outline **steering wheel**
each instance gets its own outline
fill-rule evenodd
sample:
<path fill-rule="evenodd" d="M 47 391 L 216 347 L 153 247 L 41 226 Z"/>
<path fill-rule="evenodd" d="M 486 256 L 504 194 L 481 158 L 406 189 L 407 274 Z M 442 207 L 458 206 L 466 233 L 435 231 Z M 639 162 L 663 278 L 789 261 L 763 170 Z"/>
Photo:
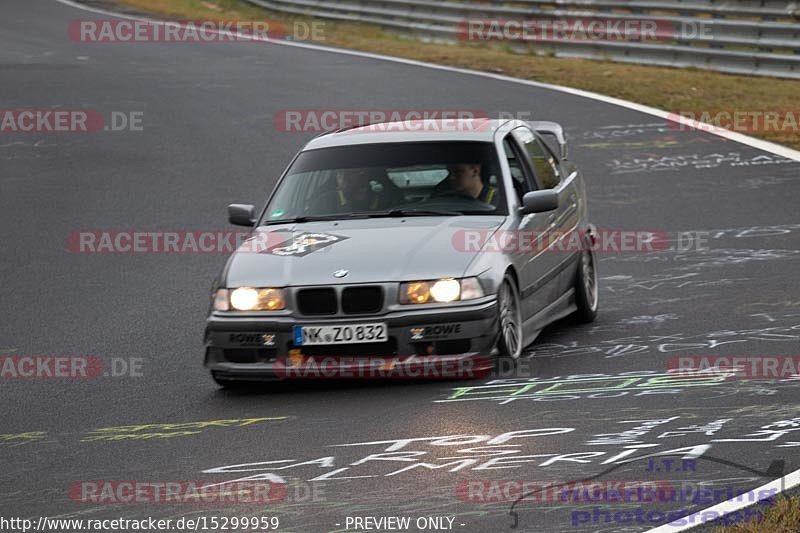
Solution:
<path fill-rule="evenodd" d="M 466 199 L 472 201 L 480 201 L 475 198 L 469 194 L 465 192 L 452 190 L 447 190 L 442 192 L 432 194 L 429 200 L 433 200 L 437 198 L 446 198 L 450 197 L 453 198 Z"/>
<path fill-rule="evenodd" d="M 440 205 L 444 209 L 460 209 L 452 205 L 447 202 L 448 199 L 460 200 L 461 205 L 468 202 L 469 206 L 465 206 L 466 210 L 473 211 L 493 211 L 497 208 L 493 204 L 477 199 L 466 193 L 455 191 L 446 191 L 432 196 L 423 202 L 425 208 L 429 208 Z M 441 203 L 436 200 L 443 200 Z"/>

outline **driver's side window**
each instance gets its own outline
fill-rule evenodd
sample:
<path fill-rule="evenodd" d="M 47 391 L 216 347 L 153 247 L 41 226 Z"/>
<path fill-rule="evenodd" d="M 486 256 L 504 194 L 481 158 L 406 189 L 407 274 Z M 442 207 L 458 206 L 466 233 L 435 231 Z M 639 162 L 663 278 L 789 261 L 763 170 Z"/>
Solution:
<path fill-rule="evenodd" d="M 522 197 L 528 192 L 533 190 L 524 158 L 521 156 L 521 152 L 516 142 L 510 133 L 503 141 L 503 145 L 506 157 L 511 173 L 513 186 L 516 193 L 519 205 L 522 205 Z"/>

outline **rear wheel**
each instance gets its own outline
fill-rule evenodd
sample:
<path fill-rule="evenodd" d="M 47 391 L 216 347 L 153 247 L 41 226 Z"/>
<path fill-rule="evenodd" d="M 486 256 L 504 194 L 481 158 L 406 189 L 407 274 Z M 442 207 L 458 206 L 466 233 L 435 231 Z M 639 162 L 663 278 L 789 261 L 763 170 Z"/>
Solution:
<path fill-rule="evenodd" d="M 587 235 L 587 245 L 582 253 L 575 283 L 575 297 L 577 308 L 575 316 L 580 322 L 589 323 L 595 320 L 599 305 L 599 294 L 595 255 L 591 244 L 590 237 Z"/>
<path fill-rule="evenodd" d="M 500 333 L 498 341 L 498 349 L 501 356 L 515 360 L 519 358 L 522 352 L 523 335 L 522 328 L 522 320 L 520 300 L 516 284 L 510 275 L 506 274 L 498 293 L 498 304 L 500 316 Z"/>

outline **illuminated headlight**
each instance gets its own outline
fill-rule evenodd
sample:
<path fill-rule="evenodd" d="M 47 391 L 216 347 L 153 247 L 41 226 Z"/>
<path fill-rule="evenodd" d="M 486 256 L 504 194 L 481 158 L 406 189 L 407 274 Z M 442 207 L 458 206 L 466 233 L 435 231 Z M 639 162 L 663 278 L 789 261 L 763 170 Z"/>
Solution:
<path fill-rule="evenodd" d="M 461 287 L 459 281 L 454 279 L 447 279 L 435 282 L 430 289 L 430 294 L 434 301 L 442 303 L 448 303 L 459 299 L 461 292 Z"/>
<path fill-rule="evenodd" d="M 242 287 L 233 290 L 223 289 L 218 290 L 214 298 L 214 310 L 219 311 L 237 310 L 240 311 L 275 311 L 285 309 L 286 303 L 283 289 L 269 288 L 258 288 Z"/>
<path fill-rule="evenodd" d="M 409 304 L 438 303 L 447 303 L 455 301 L 476 299 L 485 295 L 477 278 L 466 278 L 461 280 L 453 279 L 443 279 L 439 280 L 407 282 L 401 284 L 399 297 L 400 303 Z"/>

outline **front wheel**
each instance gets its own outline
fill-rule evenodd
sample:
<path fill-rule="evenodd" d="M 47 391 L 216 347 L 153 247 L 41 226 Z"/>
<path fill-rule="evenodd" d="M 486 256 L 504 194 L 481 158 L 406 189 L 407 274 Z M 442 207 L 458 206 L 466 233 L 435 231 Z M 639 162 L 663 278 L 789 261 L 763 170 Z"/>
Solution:
<path fill-rule="evenodd" d="M 582 253 L 575 282 L 575 297 L 577 308 L 575 316 L 580 322 L 589 323 L 594 321 L 597 315 L 599 304 L 598 275 L 597 274 L 595 254 L 591 246 L 588 246 Z"/>
<path fill-rule="evenodd" d="M 500 333 L 498 343 L 498 349 L 501 356 L 515 360 L 519 358 L 522 352 L 523 334 L 520 300 L 516 284 L 510 275 L 506 274 L 498 293 L 498 304 L 500 316 Z"/>

